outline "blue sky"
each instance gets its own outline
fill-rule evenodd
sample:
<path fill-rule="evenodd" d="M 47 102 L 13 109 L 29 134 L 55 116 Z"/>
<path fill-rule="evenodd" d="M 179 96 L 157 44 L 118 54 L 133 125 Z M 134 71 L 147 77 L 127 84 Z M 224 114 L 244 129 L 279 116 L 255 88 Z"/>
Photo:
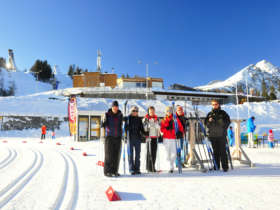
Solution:
<path fill-rule="evenodd" d="M 124 74 L 145 76 L 145 62 L 150 65 L 150 75 L 154 77 L 163 77 L 166 87 L 173 83 L 178 83 L 190 86 L 196 86 L 205 84 L 212 80 L 223 80 L 250 64 L 266 59 L 276 66 L 280 66 L 280 1 L 263 0 L 163 0 L 46 0 L 7 0 L 1 2 L 0 23 L 0 56 L 7 58 L 8 48 L 14 49 L 17 66 L 22 70 L 31 68 L 36 59 L 48 60 L 51 65 L 57 64 L 62 72 L 67 72 L 70 64 L 75 64 L 83 68 L 95 71 L 97 49 L 101 48 L 103 55 L 103 71 L 111 71 L 113 66 L 118 75 Z M 144 64 L 136 63 L 140 58 Z M 154 64 L 155 60 L 158 64 Z"/>

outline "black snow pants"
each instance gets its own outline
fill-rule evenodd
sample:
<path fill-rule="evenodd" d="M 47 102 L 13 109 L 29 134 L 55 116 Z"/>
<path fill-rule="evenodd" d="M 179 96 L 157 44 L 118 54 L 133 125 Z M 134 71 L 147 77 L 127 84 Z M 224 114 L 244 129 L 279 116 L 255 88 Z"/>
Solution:
<path fill-rule="evenodd" d="M 121 137 L 117 137 L 107 136 L 105 140 L 105 151 L 104 170 L 104 174 L 108 174 L 109 173 L 114 174 L 118 173 L 119 164 L 120 160 L 121 144 Z"/>
<path fill-rule="evenodd" d="M 228 165 L 228 159 L 226 151 L 226 141 L 227 141 L 226 137 L 212 137 L 208 139 L 211 141 L 213 149 L 214 157 L 217 164 L 218 170 L 220 169 L 220 165 L 222 164 L 222 168 L 225 170 L 227 170 L 229 168 Z"/>
<path fill-rule="evenodd" d="M 150 146 L 148 142 L 147 143 L 147 150 L 146 167 L 147 171 L 151 172 L 155 172 L 156 170 L 155 171 L 155 166 L 157 150 L 157 138 L 152 138 L 151 141 Z"/>

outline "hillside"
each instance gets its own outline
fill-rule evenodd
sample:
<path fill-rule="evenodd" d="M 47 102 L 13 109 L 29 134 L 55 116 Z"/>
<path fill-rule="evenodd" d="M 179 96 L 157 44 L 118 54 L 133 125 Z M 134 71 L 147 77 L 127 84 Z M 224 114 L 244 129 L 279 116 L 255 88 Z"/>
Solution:
<path fill-rule="evenodd" d="M 276 90 L 277 90 L 279 86 L 280 74 L 280 68 L 275 66 L 269 62 L 265 60 L 262 60 L 256 64 L 252 64 L 245 67 L 235 74 L 224 81 L 216 81 L 208 83 L 208 85 L 196 87 L 196 88 L 201 90 L 208 91 L 221 90 L 230 92 L 234 91 L 237 83 L 239 87 L 243 89 L 243 92 L 246 92 L 246 80 L 247 78 L 248 85 L 248 89 L 249 89 L 261 92 L 262 83 L 263 79 L 265 80 L 268 91 L 271 86 L 274 86 Z"/>
<path fill-rule="evenodd" d="M 14 86 L 15 92 L 14 96 L 20 96 L 32 94 L 36 93 L 41 92 L 49 91 L 53 89 L 52 85 L 50 83 L 46 83 L 38 81 L 37 81 L 31 73 L 27 73 L 20 71 L 14 72 L 10 72 L 3 68 L 0 68 L 0 88 L 7 91 L 13 86 Z M 60 89 L 72 87 L 72 81 L 69 77 L 68 75 L 58 74 L 57 73 L 56 77 L 59 82 L 59 84 L 58 88 Z"/>

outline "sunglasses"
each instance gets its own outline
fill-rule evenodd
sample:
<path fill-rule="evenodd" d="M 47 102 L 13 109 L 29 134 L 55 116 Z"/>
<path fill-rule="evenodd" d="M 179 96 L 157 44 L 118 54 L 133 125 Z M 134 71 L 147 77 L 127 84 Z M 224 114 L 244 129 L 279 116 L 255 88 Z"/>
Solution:
<path fill-rule="evenodd" d="M 133 110 L 132 112 L 139 112 L 137 110 Z"/>
<path fill-rule="evenodd" d="M 215 103 L 217 104 L 212 104 L 212 106 L 216 106 L 220 104 Z"/>

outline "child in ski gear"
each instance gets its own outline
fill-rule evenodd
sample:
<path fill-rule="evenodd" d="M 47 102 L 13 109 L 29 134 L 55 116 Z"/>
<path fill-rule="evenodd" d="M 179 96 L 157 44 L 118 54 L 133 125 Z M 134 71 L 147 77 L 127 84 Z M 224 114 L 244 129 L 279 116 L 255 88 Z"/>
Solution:
<path fill-rule="evenodd" d="M 44 125 L 42 125 L 41 130 L 41 139 L 45 139 L 46 133 L 46 126 Z"/>
<path fill-rule="evenodd" d="M 51 135 L 52 137 L 52 139 L 55 139 L 55 132 L 53 130 Z"/>
<path fill-rule="evenodd" d="M 152 106 L 151 105 L 148 109 L 148 113 L 146 115 L 143 119 L 143 122 L 144 130 L 146 133 L 146 144 L 147 148 L 146 161 L 146 168 L 148 172 L 156 172 L 155 165 L 156 160 L 157 148 L 158 139 L 160 135 L 160 127 L 158 118 L 156 114 L 155 113 L 155 108 Z"/>
<path fill-rule="evenodd" d="M 169 161 L 170 167 L 170 173 L 173 173 L 174 169 L 174 165 L 177 153 L 176 148 L 176 135 L 179 135 L 179 132 L 184 132 L 183 126 L 180 120 L 177 117 L 178 130 L 176 134 L 174 121 L 172 113 L 173 113 L 172 107 L 167 107 L 166 110 L 166 115 L 162 121 L 161 124 L 161 131 L 163 134 L 163 143 L 165 146 L 165 147 L 167 154 L 167 160 Z"/>
<path fill-rule="evenodd" d="M 119 109 L 117 101 L 113 101 L 112 106 L 112 108 L 111 108 L 106 112 L 104 122 L 102 123 L 102 127 L 104 127 L 106 132 L 105 145 L 105 150 L 104 171 L 104 175 L 110 177 L 115 176 L 119 176 L 118 170 L 118 166 L 120 161 L 120 151 L 121 147 L 122 129 L 123 117 L 122 113 Z"/>
<path fill-rule="evenodd" d="M 254 148 L 255 146 L 254 147 L 253 132 L 254 132 L 256 127 L 254 123 L 255 117 L 254 116 L 250 117 L 247 121 L 247 125 L 248 137 L 248 147 L 250 148 Z"/>
<path fill-rule="evenodd" d="M 231 125 L 227 131 L 227 135 L 229 142 L 229 146 L 231 146 L 232 148 L 234 141 L 234 133 L 232 129 L 232 127 Z"/>
<path fill-rule="evenodd" d="M 228 159 L 226 151 L 226 143 L 227 129 L 230 124 L 230 118 L 227 113 L 223 110 L 222 110 L 218 101 L 216 100 L 212 100 L 211 105 L 212 103 L 212 111 L 209 112 L 205 120 L 205 124 L 208 129 L 208 134 L 207 134 L 209 139 L 212 144 L 214 155 L 215 160 L 218 168 L 214 167 L 215 171 L 220 169 L 220 164 L 222 164 L 222 167 L 225 172 L 228 171 Z"/>
<path fill-rule="evenodd" d="M 128 135 L 128 141 L 130 153 L 129 158 L 129 170 L 132 175 L 139 174 L 141 174 L 140 169 L 140 160 L 141 144 L 141 140 L 143 133 L 144 135 L 144 130 L 141 118 L 138 115 L 138 107 L 133 105 L 130 111 L 130 115 L 125 119 L 125 129 L 126 133 L 128 132 L 127 137 Z M 134 156 L 134 150 L 135 152 L 135 159 Z"/>
<path fill-rule="evenodd" d="M 268 138 L 268 142 L 269 148 L 274 148 L 274 135 L 272 129 L 269 130 Z"/>

